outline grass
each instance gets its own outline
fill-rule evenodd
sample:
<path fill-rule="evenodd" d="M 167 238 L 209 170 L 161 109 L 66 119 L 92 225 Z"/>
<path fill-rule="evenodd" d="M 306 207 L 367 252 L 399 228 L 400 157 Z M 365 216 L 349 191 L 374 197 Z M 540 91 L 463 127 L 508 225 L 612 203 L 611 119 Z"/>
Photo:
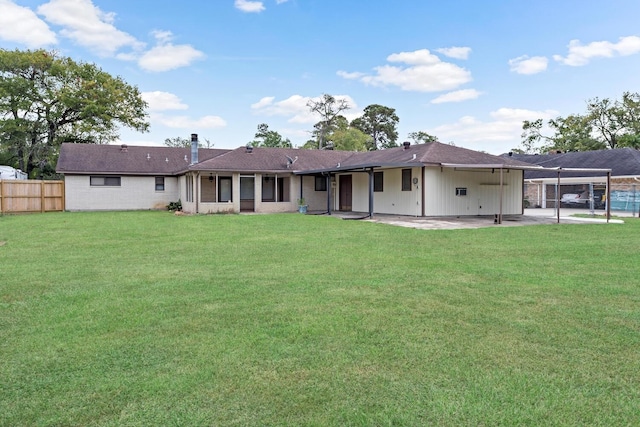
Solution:
<path fill-rule="evenodd" d="M 0 426 L 118 426 L 267 425 L 274 426 L 531 425 L 640 426 L 640 279 L 636 260 L 640 220 L 627 218 L 625 224 L 569 224 L 465 230 L 417 230 L 318 216 L 295 215 L 229 215 L 178 217 L 165 212 L 119 212 L 110 213 L 67 213 L 0 217 L 0 305 Z"/>

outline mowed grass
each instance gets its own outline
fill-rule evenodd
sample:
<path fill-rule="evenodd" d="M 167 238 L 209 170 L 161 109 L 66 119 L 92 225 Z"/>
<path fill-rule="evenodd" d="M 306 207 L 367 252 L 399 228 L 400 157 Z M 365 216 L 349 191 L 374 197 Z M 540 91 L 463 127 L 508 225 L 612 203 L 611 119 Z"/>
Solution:
<path fill-rule="evenodd" d="M 639 219 L 626 219 L 626 223 L 500 227 L 472 230 L 416 230 L 329 217 L 293 214 L 255 215 L 174 216 L 166 212 L 114 212 L 106 213 L 67 213 L 0 217 L 0 426 L 320 426 L 517 425 L 640 426 L 640 277 L 638 265 Z"/>

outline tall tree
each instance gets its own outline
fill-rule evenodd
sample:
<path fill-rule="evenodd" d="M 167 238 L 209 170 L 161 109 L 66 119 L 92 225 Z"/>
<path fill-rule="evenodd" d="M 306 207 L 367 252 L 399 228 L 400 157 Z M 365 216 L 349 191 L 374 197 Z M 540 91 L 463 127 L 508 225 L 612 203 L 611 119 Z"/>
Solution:
<path fill-rule="evenodd" d="M 291 148 L 292 144 L 288 138 L 283 138 L 279 133 L 275 131 L 269 130 L 268 125 L 264 123 L 257 126 L 258 131 L 256 132 L 254 137 L 255 139 L 247 144 L 256 147 L 272 147 Z"/>
<path fill-rule="evenodd" d="M 333 130 L 335 130 L 335 123 L 341 112 L 350 108 L 350 106 L 346 99 L 342 98 L 340 99 L 328 94 L 324 94 L 317 100 L 310 100 L 307 105 L 311 112 L 320 115 L 321 119 L 314 127 L 317 134 L 318 149 L 322 149 L 326 143 L 326 137 Z"/>
<path fill-rule="evenodd" d="M 93 143 L 106 143 L 117 139 L 119 126 L 124 126 L 145 133 L 149 126 L 145 109 L 147 105 L 137 88 L 128 84 L 121 77 L 113 77 L 93 64 L 77 62 L 65 57 L 59 57 L 56 53 L 43 50 L 12 51 L 0 49 L 0 120 L 1 148 L 12 158 L 15 165 L 32 176 L 45 169 L 51 169 L 55 166 L 60 144 L 64 142 Z"/>
<path fill-rule="evenodd" d="M 185 138 L 178 136 L 179 137 L 167 138 L 164 141 L 164 145 L 168 147 L 191 147 L 191 140 L 187 138 Z M 201 144 L 198 145 L 201 146 Z"/>
<path fill-rule="evenodd" d="M 415 132 L 408 133 L 408 137 L 412 140 L 413 140 L 414 144 L 418 144 L 434 142 L 438 142 L 438 138 L 423 131 L 419 131 Z"/>
<path fill-rule="evenodd" d="M 399 119 L 395 113 L 395 109 L 377 104 L 373 104 L 366 107 L 363 114 L 360 118 L 355 119 L 351 122 L 351 126 L 360 130 L 371 137 L 369 149 L 374 150 L 398 146 L 396 142 L 398 137 L 397 126 Z"/>
<path fill-rule="evenodd" d="M 178 147 L 191 148 L 191 140 L 187 138 L 179 137 L 166 138 L 164 141 L 164 145 L 167 147 Z M 198 143 L 198 148 L 213 148 L 214 144 L 208 138 L 204 138 L 204 143 L 200 141 Z"/>
<path fill-rule="evenodd" d="M 620 101 L 607 99 L 594 98 L 587 101 L 587 112 L 583 115 L 575 114 L 548 120 L 546 125 L 555 132 L 553 136 L 546 136 L 541 132 L 545 124 L 541 118 L 534 121 L 524 121 L 521 147 L 523 152 L 542 152 L 550 150 L 573 151 L 584 151 L 623 147 L 640 147 L 640 94 L 636 93 L 625 92 Z"/>

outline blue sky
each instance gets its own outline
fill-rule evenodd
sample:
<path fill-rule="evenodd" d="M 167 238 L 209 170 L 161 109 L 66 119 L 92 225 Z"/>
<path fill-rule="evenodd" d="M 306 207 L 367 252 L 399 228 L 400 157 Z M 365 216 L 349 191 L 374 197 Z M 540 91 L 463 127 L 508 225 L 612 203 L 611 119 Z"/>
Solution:
<path fill-rule="evenodd" d="M 361 1 L 349 0 L 180 0 L 0 0 L 0 49 L 46 48 L 79 61 L 90 62 L 138 87 L 149 104 L 151 132 L 142 134 L 122 129 L 121 140 L 132 145 L 162 145 L 165 138 L 198 134 L 220 148 L 236 148 L 252 140 L 258 124 L 265 123 L 300 147 L 306 141 L 319 117 L 312 116 L 305 104 L 325 93 L 345 98 L 352 107 L 345 115 L 352 120 L 370 103 L 395 108 L 399 118 L 399 144 L 413 131 L 424 131 L 439 137 L 439 141 L 498 155 L 520 145 L 521 121 L 585 113 L 587 100 L 594 97 L 619 99 L 624 91 L 640 92 L 640 2 L 634 0 L 591 1 L 452 0 L 447 2 L 394 0 Z"/>

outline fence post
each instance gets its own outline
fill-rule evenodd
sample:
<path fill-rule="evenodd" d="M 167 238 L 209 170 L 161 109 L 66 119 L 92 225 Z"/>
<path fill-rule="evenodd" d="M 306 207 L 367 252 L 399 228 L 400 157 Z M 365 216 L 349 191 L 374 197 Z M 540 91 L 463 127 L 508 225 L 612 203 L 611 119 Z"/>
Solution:
<path fill-rule="evenodd" d="M 40 199 L 41 207 L 41 213 L 44 213 L 45 211 L 45 182 L 43 179 L 40 183 L 40 189 L 41 195 Z"/>

